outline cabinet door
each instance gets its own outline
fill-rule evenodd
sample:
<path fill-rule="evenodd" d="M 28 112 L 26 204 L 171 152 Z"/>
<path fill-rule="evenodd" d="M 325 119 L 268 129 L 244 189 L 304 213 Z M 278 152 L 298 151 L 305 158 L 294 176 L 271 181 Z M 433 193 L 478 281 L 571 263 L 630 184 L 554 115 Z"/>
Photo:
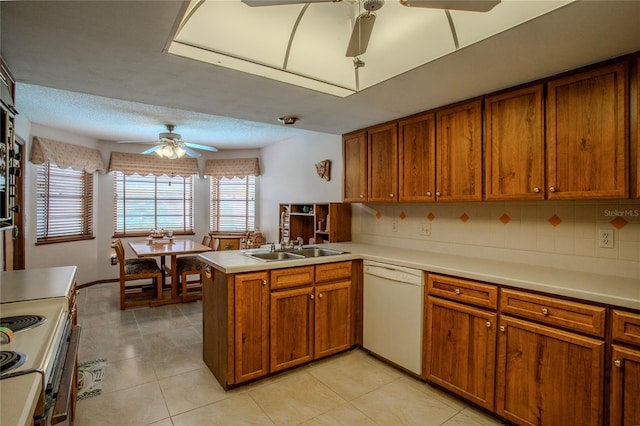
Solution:
<path fill-rule="evenodd" d="M 352 346 L 351 329 L 352 318 L 351 309 L 351 281 L 342 281 L 336 283 L 316 285 L 315 290 L 315 344 L 314 357 L 319 358 L 333 354 L 348 349 Z"/>
<path fill-rule="evenodd" d="M 271 372 L 282 370 L 300 364 L 311 361 L 313 356 L 314 310 L 314 300 L 313 287 L 309 287 L 273 292 L 270 297 L 271 302 L 270 307 L 271 328 L 270 343 L 271 347 L 270 368 Z"/>
<path fill-rule="evenodd" d="M 366 131 L 363 131 L 343 136 L 343 202 L 367 202 L 367 135 Z"/>
<path fill-rule="evenodd" d="M 547 146 L 547 198 L 552 199 L 597 198 L 628 198 L 628 101 L 627 63 L 621 63 L 559 79 L 548 83 L 546 140 Z"/>
<path fill-rule="evenodd" d="M 501 316 L 498 343 L 498 355 L 496 390 L 496 413 L 508 420 L 523 425 L 599 425 L 603 424 L 604 350 L 605 342 L 506 316 Z"/>
<path fill-rule="evenodd" d="M 636 72 L 632 75 L 631 82 L 632 86 L 630 103 L 631 107 L 630 112 L 630 121 L 631 127 L 630 132 L 631 150 L 630 174 L 631 180 L 631 197 L 640 199 L 640 57 L 636 58 L 635 68 Z"/>
<path fill-rule="evenodd" d="M 430 113 L 399 122 L 399 202 L 430 202 L 435 201 L 435 114 Z"/>
<path fill-rule="evenodd" d="M 496 346 L 497 314 L 483 310 L 429 296 L 427 305 L 425 378 L 444 387 L 481 406 L 490 410 L 494 409 L 494 390 Z"/>
<path fill-rule="evenodd" d="M 368 132 L 368 202 L 394 202 L 398 200 L 398 174 L 397 123 L 392 123 L 371 128 Z"/>
<path fill-rule="evenodd" d="M 478 201 L 482 199 L 482 102 L 478 100 L 438 111 L 436 115 L 437 123 L 436 134 L 437 138 L 436 147 L 437 188 L 436 195 L 438 201 Z"/>
<path fill-rule="evenodd" d="M 640 350 L 634 350 L 615 345 L 613 345 L 612 359 L 613 364 L 611 376 L 611 425 L 636 425 L 640 424 Z"/>
<path fill-rule="evenodd" d="M 268 314 L 269 290 L 267 279 L 269 273 L 262 271 L 254 273 L 240 274 L 236 275 L 234 284 L 235 288 L 234 307 L 235 317 L 234 340 L 235 357 L 234 355 L 235 377 L 234 382 L 239 383 L 268 374 L 269 344 L 269 318 Z"/>
<path fill-rule="evenodd" d="M 541 84 L 531 87 L 486 98 L 485 103 L 485 180 L 487 200 L 517 200 L 544 199 L 544 129 L 543 88 Z"/>

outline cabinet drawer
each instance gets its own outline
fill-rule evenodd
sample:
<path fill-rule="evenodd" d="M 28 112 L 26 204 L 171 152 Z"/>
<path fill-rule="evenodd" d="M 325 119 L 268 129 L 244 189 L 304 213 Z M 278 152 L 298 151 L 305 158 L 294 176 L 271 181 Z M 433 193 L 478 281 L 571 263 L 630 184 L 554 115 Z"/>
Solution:
<path fill-rule="evenodd" d="M 301 267 L 281 269 L 271 271 L 271 290 L 299 286 L 304 285 L 310 285 L 313 283 L 314 273 L 314 266 L 304 266 L 306 267 Z"/>
<path fill-rule="evenodd" d="M 487 284 L 451 277 L 432 274 L 428 274 L 427 287 L 428 294 L 439 296 L 448 299 L 467 303 L 492 309 L 497 309 L 498 291 L 498 286 Z"/>
<path fill-rule="evenodd" d="M 501 313 L 507 313 L 539 321 L 548 324 L 564 327 L 572 330 L 586 333 L 604 338 L 605 326 L 606 308 L 544 296 L 536 295 L 509 289 L 501 289 L 500 305 Z"/>
<path fill-rule="evenodd" d="M 628 312 L 616 310 L 613 310 L 612 320 L 613 324 L 612 329 L 612 338 L 617 341 L 624 342 L 640 346 L 640 314 L 636 314 Z"/>
<path fill-rule="evenodd" d="M 351 279 L 351 271 L 352 261 L 347 261 L 345 262 L 341 262 L 325 264 L 316 265 L 315 274 L 315 282 L 334 281 L 340 279 Z"/>

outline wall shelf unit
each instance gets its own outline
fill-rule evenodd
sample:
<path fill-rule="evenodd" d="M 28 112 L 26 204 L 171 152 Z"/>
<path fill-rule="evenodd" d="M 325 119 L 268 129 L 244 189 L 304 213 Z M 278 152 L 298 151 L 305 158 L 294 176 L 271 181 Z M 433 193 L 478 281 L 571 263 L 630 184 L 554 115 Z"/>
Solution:
<path fill-rule="evenodd" d="M 315 239 L 315 243 L 351 241 L 351 205 L 344 203 L 286 203 L 279 206 L 279 242 L 285 242 L 294 241 L 299 237 L 303 238 L 305 244 L 309 244 L 310 239 Z"/>

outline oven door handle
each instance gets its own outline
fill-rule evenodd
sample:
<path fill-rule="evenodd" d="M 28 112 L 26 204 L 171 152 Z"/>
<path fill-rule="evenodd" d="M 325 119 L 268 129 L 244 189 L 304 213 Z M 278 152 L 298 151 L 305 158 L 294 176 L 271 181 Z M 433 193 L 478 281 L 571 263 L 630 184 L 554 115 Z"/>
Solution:
<path fill-rule="evenodd" d="M 72 327 L 70 335 L 68 347 L 61 378 L 57 393 L 55 404 L 52 411 L 51 420 L 52 425 L 65 421 L 70 415 L 74 416 L 77 393 L 77 361 L 81 327 L 77 325 Z"/>

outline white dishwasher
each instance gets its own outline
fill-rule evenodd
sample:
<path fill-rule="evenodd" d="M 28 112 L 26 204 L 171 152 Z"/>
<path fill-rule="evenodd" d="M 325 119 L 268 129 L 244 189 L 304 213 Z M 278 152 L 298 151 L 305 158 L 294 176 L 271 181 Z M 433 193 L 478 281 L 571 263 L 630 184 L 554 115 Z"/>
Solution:
<path fill-rule="evenodd" d="M 364 260 L 363 344 L 364 348 L 384 358 L 417 374 L 422 374 L 422 353 L 424 288 L 423 271 L 389 264 Z"/>

